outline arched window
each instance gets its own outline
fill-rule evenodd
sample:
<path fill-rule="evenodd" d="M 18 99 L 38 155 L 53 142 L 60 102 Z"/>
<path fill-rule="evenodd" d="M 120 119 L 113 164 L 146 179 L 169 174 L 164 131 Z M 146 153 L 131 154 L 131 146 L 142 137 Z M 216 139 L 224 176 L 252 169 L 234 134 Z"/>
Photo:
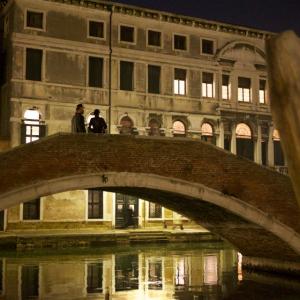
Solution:
<path fill-rule="evenodd" d="M 236 143 L 237 155 L 239 155 L 247 158 L 251 160 L 254 160 L 254 145 L 253 143 L 251 130 L 249 126 L 247 124 L 243 123 L 239 123 L 236 128 Z"/>
<path fill-rule="evenodd" d="M 149 129 L 150 127 L 149 134 L 151 136 L 158 136 L 162 135 L 160 133 L 160 126 L 159 122 L 155 119 L 151 119 L 149 122 Z"/>
<path fill-rule="evenodd" d="M 41 117 L 39 112 L 36 108 L 32 108 L 25 111 L 23 121 L 21 128 L 21 142 L 22 144 L 31 142 L 37 140 L 42 137 L 45 136 L 45 126 L 41 120 Z"/>
<path fill-rule="evenodd" d="M 206 122 L 202 124 L 201 129 L 201 140 L 214 144 L 215 144 L 214 131 L 212 125 Z"/>
<path fill-rule="evenodd" d="M 186 131 L 185 124 L 183 122 L 179 121 L 175 121 L 173 124 L 173 135 L 176 136 L 181 136 L 181 137 L 186 135 Z"/>
<path fill-rule="evenodd" d="M 236 130 L 236 134 L 237 138 L 251 139 L 252 137 L 251 130 L 249 126 L 244 123 L 241 123 L 237 125 Z"/>
<path fill-rule="evenodd" d="M 134 124 L 132 120 L 129 116 L 125 116 L 121 119 L 120 124 L 120 134 L 124 134 L 128 135 L 133 134 L 133 130 Z"/>
<path fill-rule="evenodd" d="M 273 132 L 273 136 L 274 154 L 274 165 L 277 166 L 285 166 L 285 161 L 283 151 L 281 146 L 280 137 L 279 131 L 276 128 Z"/>

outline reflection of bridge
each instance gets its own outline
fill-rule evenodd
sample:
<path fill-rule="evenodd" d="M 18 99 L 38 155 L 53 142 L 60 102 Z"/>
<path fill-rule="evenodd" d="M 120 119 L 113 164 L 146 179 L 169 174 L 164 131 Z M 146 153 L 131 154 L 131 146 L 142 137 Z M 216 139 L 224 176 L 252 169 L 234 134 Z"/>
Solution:
<path fill-rule="evenodd" d="M 86 135 L 58 134 L 30 144 L 20 146 L 0 155 L 0 208 L 7 208 L 16 204 L 43 196 L 68 190 L 100 187 L 106 190 L 126 193 L 156 202 L 185 215 L 229 241 L 239 249 L 244 255 L 300 262 L 300 212 L 288 177 L 231 154 L 223 150 L 200 141 L 185 139 L 111 135 L 104 136 Z"/>

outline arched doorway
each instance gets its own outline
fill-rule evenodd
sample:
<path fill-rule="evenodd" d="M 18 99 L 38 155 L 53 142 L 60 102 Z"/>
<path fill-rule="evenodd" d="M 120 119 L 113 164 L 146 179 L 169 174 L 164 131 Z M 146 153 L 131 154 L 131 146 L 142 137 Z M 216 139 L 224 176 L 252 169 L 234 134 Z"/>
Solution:
<path fill-rule="evenodd" d="M 119 129 L 120 134 L 129 135 L 135 133 L 133 132 L 134 128 L 134 124 L 132 120 L 129 116 L 125 116 L 120 120 L 120 124 Z"/>
<path fill-rule="evenodd" d="M 178 121 L 174 121 L 172 129 L 173 129 L 173 136 L 176 137 L 185 137 L 186 135 L 186 128 L 185 124 L 181 121 L 177 120 Z"/>
<path fill-rule="evenodd" d="M 242 156 L 251 160 L 254 160 L 254 146 L 252 137 L 252 133 L 250 128 L 247 124 L 243 123 L 239 123 L 236 128 L 236 145 L 237 155 Z"/>
<path fill-rule="evenodd" d="M 149 122 L 148 127 L 149 125 L 149 134 L 147 135 L 152 136 L 159 136 L 161 135 L 160 130 L 161 125 L 160 124 L 156 119 L 151 119 Z"/>
<path fill-rule="evenodd" d="M 201 127 L 201 140 L 202 140 L 215 145 L 216 144 L 216 140 L 214 134 L 213 126 L 210 123 L 204 122 Z"/>

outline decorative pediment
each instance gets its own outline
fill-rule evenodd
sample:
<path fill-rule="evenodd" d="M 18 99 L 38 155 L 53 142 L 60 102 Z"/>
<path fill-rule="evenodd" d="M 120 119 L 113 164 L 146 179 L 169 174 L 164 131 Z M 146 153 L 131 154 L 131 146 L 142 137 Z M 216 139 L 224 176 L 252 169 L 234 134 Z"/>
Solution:
<path fill-rule="evenodd" d="M 218 60 L 224 60 L 233 61 L 239 66 L 248 65 L 246 66 L 252 65 L 253 67 L 256 65 L 266 65 L 266 56 L 263 50 L 252 44 L 244 41 L 234 41 L 236 42 L 231 42 L 226 45 L 221 49 L 218 52 L 216 56 Z"/>

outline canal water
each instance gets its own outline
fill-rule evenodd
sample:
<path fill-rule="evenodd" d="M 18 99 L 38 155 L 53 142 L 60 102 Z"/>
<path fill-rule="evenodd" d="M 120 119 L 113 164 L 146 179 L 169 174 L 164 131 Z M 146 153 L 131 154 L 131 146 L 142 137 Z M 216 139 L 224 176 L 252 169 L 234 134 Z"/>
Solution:
<path fill-rule="evenodd" d="M 0 299 L 12 300 L 17 299 L 53 299 L 57 300 L 76 299 L 120 299 L 139 300 L 156 299 L 160 300 L 169 299 L 196 300 L 213 299 L 253 299 L 258 300 L 283 299 L 300 300 L 300 281 L 296 279 L 279 278 L 264 274 L 248 273 L 242 270 L 240 264 L 241 255 L 224 243 L 186 244 L 176 244 L 128 246 L 65 250 L 45 250 L 26 252 L 13 252 L 1 253 L 0 266 Z"/>

